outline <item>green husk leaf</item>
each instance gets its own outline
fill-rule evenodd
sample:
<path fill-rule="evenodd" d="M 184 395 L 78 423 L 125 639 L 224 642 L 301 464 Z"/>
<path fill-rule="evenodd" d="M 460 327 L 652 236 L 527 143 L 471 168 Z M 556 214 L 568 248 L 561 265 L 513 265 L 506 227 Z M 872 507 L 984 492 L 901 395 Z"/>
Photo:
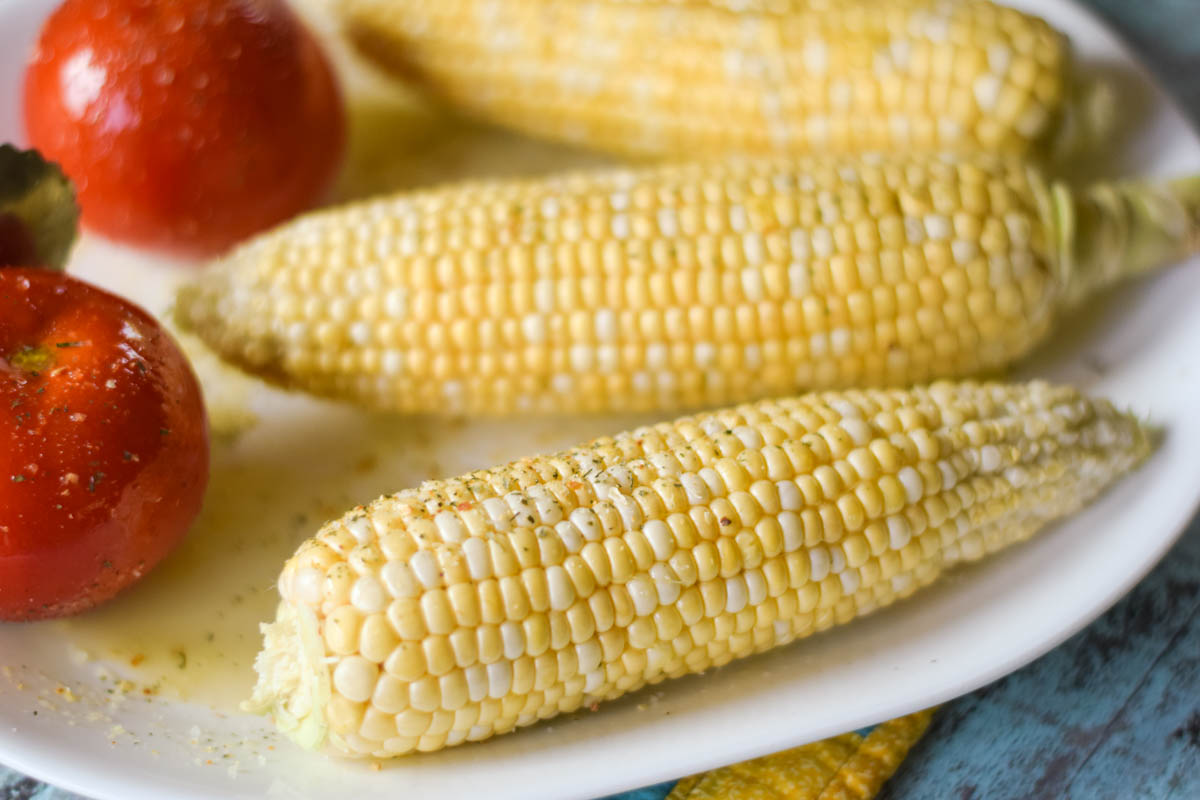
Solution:
<path fill-rule="evenodd" d="M 1043 141 L 1041 154 L 1051 163 L 1059 163 L 1070 160 L 1095 156 L 1111 143 L 1119 122 L 1117 92 L 1107 75 L 1086 74 L 1073 76 L 1067 95 L 1048 136 Z"/>
<path fill-rule="evenodd" d="M 1169 181 L 1133 181 L 1096 184 L 1077 191 L 1057 183 L 1049 189 L 1049 207 L 1042 212 L 1051 222 L 1055 265 L 1069 305 L 1077 303 L 1094 292 L 1119 281 L 1175 263 L 1200 252 L 1200 176 L 1191 176 Z"/>
<path fill-rule="evenodd" d="M 79 215 L 74 186 L 57 164 L 46 161 L 36 150 L 24 150 L 3 143 L 0 147 L 0 217 L 12 224 L 14 220 L 24 226 L 33 247 L 33 265 L 59 270 L 63 269 L 77 234 Z"/>

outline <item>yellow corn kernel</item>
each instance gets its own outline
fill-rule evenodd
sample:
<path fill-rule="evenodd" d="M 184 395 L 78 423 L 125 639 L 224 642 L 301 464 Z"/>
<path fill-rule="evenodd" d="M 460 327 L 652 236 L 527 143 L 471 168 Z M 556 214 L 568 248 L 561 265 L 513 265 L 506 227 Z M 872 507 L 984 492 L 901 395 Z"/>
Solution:
<path fill-rule="evenodd" d="M 608 584 L 572 580 L 570 562 L 528 566 L 518 575 L 461 580 L 447 590 L 420 562 L 427 550 L 407 551 L 397 560 L 365 561 L 359 590 L 319 599 L 293 576 L 300 569 L 339 573 L 357 549 L 317 562 L 305 544 L 285 567 L 278 583 L 283 599 L 275 622 L 266 626 L 253 707 L 270 710 L 297 740 L 352 756 L 395 755 L 481 739 L 627 692 L 665 677 L 702 671 L 861 616 L 915 591 L 959 561 L 973 560 L 1028 537 L 1042 524 L 1076 509 L 1146 455 L 1147 438 L 1135 419 L 1069 388 L 1040 383 L 1016 384 L 944 383 L 907 390 L 862 390 L 765 401 L 622 434 L 552 456 L 533 458 L 455 479 L 426 483 L 402 514 L 398 496 L 383 497 L 365 509 L 377 521 L 367 536 L 388 537 L 423 526 L 442 498 L 460 496 L 468 483 L 483 508 L 499 499 L 505 512 L 495 523 L 471 525 L 441 516 L 443 557 L 487 552 L 483 542 L 501 534 L 512 509 L 537 508 L 550 481 L 611 484 L 613 501 L 564 496 L 556 501 L 558 521 L 538 534 L 574 541 L 581 525 L 595 538 L 591 558 L 578 557 L 578 571 L 623 552 Z M 826 481 L 840 493 L 837 503 L 803 497 L 798 484 L 823 468 L 806 459 L 806 476 L 780 463 L 769 489 L 761 479 L 722 496 L 732 478 L 700 465 L 722 460 L 712 442 L 733 430 L 742 455 L 814 437 L 843 450 L 847 436 L 859 452 L 894 452 L 894 457 L 865 462 Z M 678 538 L 661 519 L 647 519 L 633 499 L 668 474 L 678 476 L 690 518 L 716 517 L 711 535 Z M 955 474 L 938 496 L 939 527 L 928 524 L 926 490 L 943 485 L 918 477 L 925 462 Z M 831 516 L 819 536 L 808 536 L 802 518 L 814 501 Z M 870 520 L 858 493 L 865 488 L 879 495 L 880 518 Z M 659 440 L 678 444 L 670 461 L 644 455 Z M 430 579 L 411 597 L 408 572 Z M 404 597 L 375 598 L 373 584 Z M 895 477 L 890 500 L 879 485 Z"/>
<path fill-rule="evenodd" d="M 660 155 L 959 148 L 1023 150 L 1054 133 L 1065 95 L 1070 55 L 1066 40 L 1042 20 L 978 0 L 945 5 L 932 0 L 847 0 L 833 3 L 700 0 L 684 3 L 602 1 L 584 6 L 552 0 L 527 0 L 506 6 L 501 27 L 484 0 L 345 0 L 338 4 L 352 40 L 362 54 L 401 77 L 420 75 L 425 87 L 472 115 L 540 136 L 627 154 Z M 606 226 L 617 232 L 649 224 L 631 214 L 627 222 Z M 1037 61 L 1023 55 L 1030 40 L 1037 40 Z"/>
<path fill-rule="evenodd" d="M 911 154 L 709 162 L 453 186 L 380 199 L 304 216 L 239 247 L 179 292 L 178 320 L 236 365 L 288 386 L 387 410 L 495 415 L 530 411 L 636 411 L 715 406 L 812 389 L 896 385 L 994 371 L 1025 354 L 1049 333 L 1057 309 L 1103 284 L 1178 258 L 1199 241 L 1200 182 L 1100 185 L 1079 193 L 1046 182 L 1035 168 L 1012 156 Z M 753 490 L 791 463 L 807 480 L 800 489 L 837 503 L 844 483 L 881 473 L 870 502 L 895 507 L 900 493 L 881 471 L 926 458 L 930 440 L 908 435 L 909 414 L 872 447 L 839 428 L 819 425 L 764 452 L 777 433 L 713 421 L 701 460 L 712 472 L 711 494 L 735 496 L 752 517 L 764 508 Z M 553 483 L 511 516 L 514 527 L 486 544 L 496 579 L 557 562 L 564 550 L 539 544 L 537 531 L 568 522 L 566 490 Z M 375 563 L 412 544 L 382 539 L 368 548 L 339 527 L 325 532 L 310 561 L 358 552 L 323 586 L 331 609 Z M 688 499 L 688 484 L 667 483 L 598 504 L 583 524 L 608 528 L 627 517 L 660 518 Z M 667 247 L 667 261 L 653 268 L 697 291 L 651 293 L 633 310 L 623 281 L 646 272 L 637 247 L 654 243 Z M 439 252 L 444 278 L 426 275 L 424 250 L 443 248 L 443 231 L 462 226 L 489 239 L 532 226 L 493 261 L 491 244 Z M 411 537 L 418 542 L 476 535 L 487 514 L 412 520 Z M 715 234 L 684 229 L 681 218 L 688 209 L 712 214 L 742 255 L 697 250 Z M 639 241 L 620 224 L 631 198 L 644 190 L 657 200 L 654 228 Z M 582 264 L 554 256 L 534 275 L 523 266 L 531 253 L 583 251 L 601 245 L 614 247 L 613 263 Z M 315 264 L 361 317 L 314 296 L 305 284 Z M 607 220 L 598 241 L 580 240 L 569 224 L 585 205 Z M 497 292 L 497 305 L 465 320 L 454 299 L 481 290 Z M 452 321 L 481 329 L 469 345 L 441 340 L 430 334 Z M 467 560 L 438 563 L 446 585 L 468 578 Z M 880 249 L 865 258 L 853 228 L 876 232 Z M 343 332 L 336 345 L 324 344 L 318 334 L 332 324 Z M 945 287 L 972 287 L 964 304 L 946 296 Z M 952 198 L 954 211 L 941 211 L 921 197 Z M 278 316 L 280 297 L 293 297 L 297 312 Z M 756 324 L 762 314 L 788 321 L 786 327 Z M 474 258 L 492 264 L 480 275 L 465 267 Z M 528 309 L 513 300 L 527 293 L 542 297 Z M 544 287 L 571 288 L 567 304 Z M 867 289 L 886 300 L 863 305 Z M 491 362 L 506 363 L 499 373 L 483 370 Z M 522 473 L 518 487 L 542 480 Z"/>

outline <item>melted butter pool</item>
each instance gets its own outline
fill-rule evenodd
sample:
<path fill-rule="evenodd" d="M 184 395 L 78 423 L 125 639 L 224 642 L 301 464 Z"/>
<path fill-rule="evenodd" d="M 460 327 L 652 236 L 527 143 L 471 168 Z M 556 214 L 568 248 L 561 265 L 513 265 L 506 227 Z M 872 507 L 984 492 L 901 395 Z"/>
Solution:
<path fill-rule="evenodd" d="M 423 451 L 424 433 L 407 421 L 363 415 L 329 407 L 318 425 L 306 425 L 290 434 L 278 426 L 251 429 L 234 442 L 215 442 L 209 488 L 202 512 L 182 546 L 141 583 L 94 612 L 60 623 L 73 644 L 94 659 L 111 662 L 134 675 L 143 688 L 233 711 L 248 696 L 254 680 L 252 664 L 259 645 L 258 624 L 273 617 L 277 602 L 274 580 L 287 557 L 326 520 L 359 503 L 406 485 L 404 479 L 427 477 L 436 466 Z"/>
<path fill-rule="evenodd" d="M 136 691 L 201 703 L 232 714 L 249 695 L 254 682 L 253 662 L 260 645 L 259 624 L 273 619 L 278 598 L 274 582 L 285 560 L 326 521 L 359 504 L 432 478 L 454 475 L 533 453 L 560 449 L 590 438 L 649 421 L 646 417 L 555 418 L 461 422 L 454 420 L 377 415 L 257 387 L 251 394 L 258 423 L 233 439 L 214 439 L 210 484 L 202 512 L 182 546 L 139 584 L 92 613 L 56 623 L 72 647 L 134 682 Z"/>

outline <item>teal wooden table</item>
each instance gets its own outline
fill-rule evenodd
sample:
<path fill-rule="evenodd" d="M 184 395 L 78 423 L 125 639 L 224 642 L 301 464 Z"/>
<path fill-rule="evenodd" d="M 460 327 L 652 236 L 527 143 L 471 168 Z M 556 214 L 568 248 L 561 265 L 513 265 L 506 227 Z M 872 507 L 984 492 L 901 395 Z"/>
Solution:
<path fill-rule="evenodd" d="M 886 800 L 1014 800 L 1028 798 L 1099 800 L 1197 800 L 1200 792 L 1200 526 L 1198 519 L 1166 558 L 1135 590 L 1093 625 L 1036 662 L 998 682 L 946 705 L 880 797 Z M 1084 0 L 1121 30 L 1198 123 L 1200 119 L 1200 0 Z M 74 800 L 78 797 L 0 767 L 0 800 Z M 670 787 L 666 784 L 619 796 L 620 800 L 660 800 Z"/>

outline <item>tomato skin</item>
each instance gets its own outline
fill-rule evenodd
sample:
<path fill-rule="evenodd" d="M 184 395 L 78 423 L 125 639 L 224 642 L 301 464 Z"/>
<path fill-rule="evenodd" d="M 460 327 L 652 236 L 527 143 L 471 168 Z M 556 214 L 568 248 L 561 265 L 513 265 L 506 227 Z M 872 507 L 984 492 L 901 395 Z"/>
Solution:
<path fill-rule="evenodd" d="M 66 0 L 48 19 L 26 73 L 24 92 L 25 123 L 30 142 L 61 167 L 77 183 L 84 224 L 111 238 L 188 255 L 208 255 L 298 213 L 320 198 L 333 181 L 344 148 L 345 124 L 340 91 L 321 48 L 282 0 Z"/>
<path fill-rule="evenodd" d="M 199 511 L 208 475 L 208 430 L 200 390 L 188 362 L 166 332 L 148 314 L 124 300 L 65 275 L 36 269 L 0 268 L 0 620 L 29 620 L 74 614 L 101 603 L 145 574 L 178 543 Z"/>

